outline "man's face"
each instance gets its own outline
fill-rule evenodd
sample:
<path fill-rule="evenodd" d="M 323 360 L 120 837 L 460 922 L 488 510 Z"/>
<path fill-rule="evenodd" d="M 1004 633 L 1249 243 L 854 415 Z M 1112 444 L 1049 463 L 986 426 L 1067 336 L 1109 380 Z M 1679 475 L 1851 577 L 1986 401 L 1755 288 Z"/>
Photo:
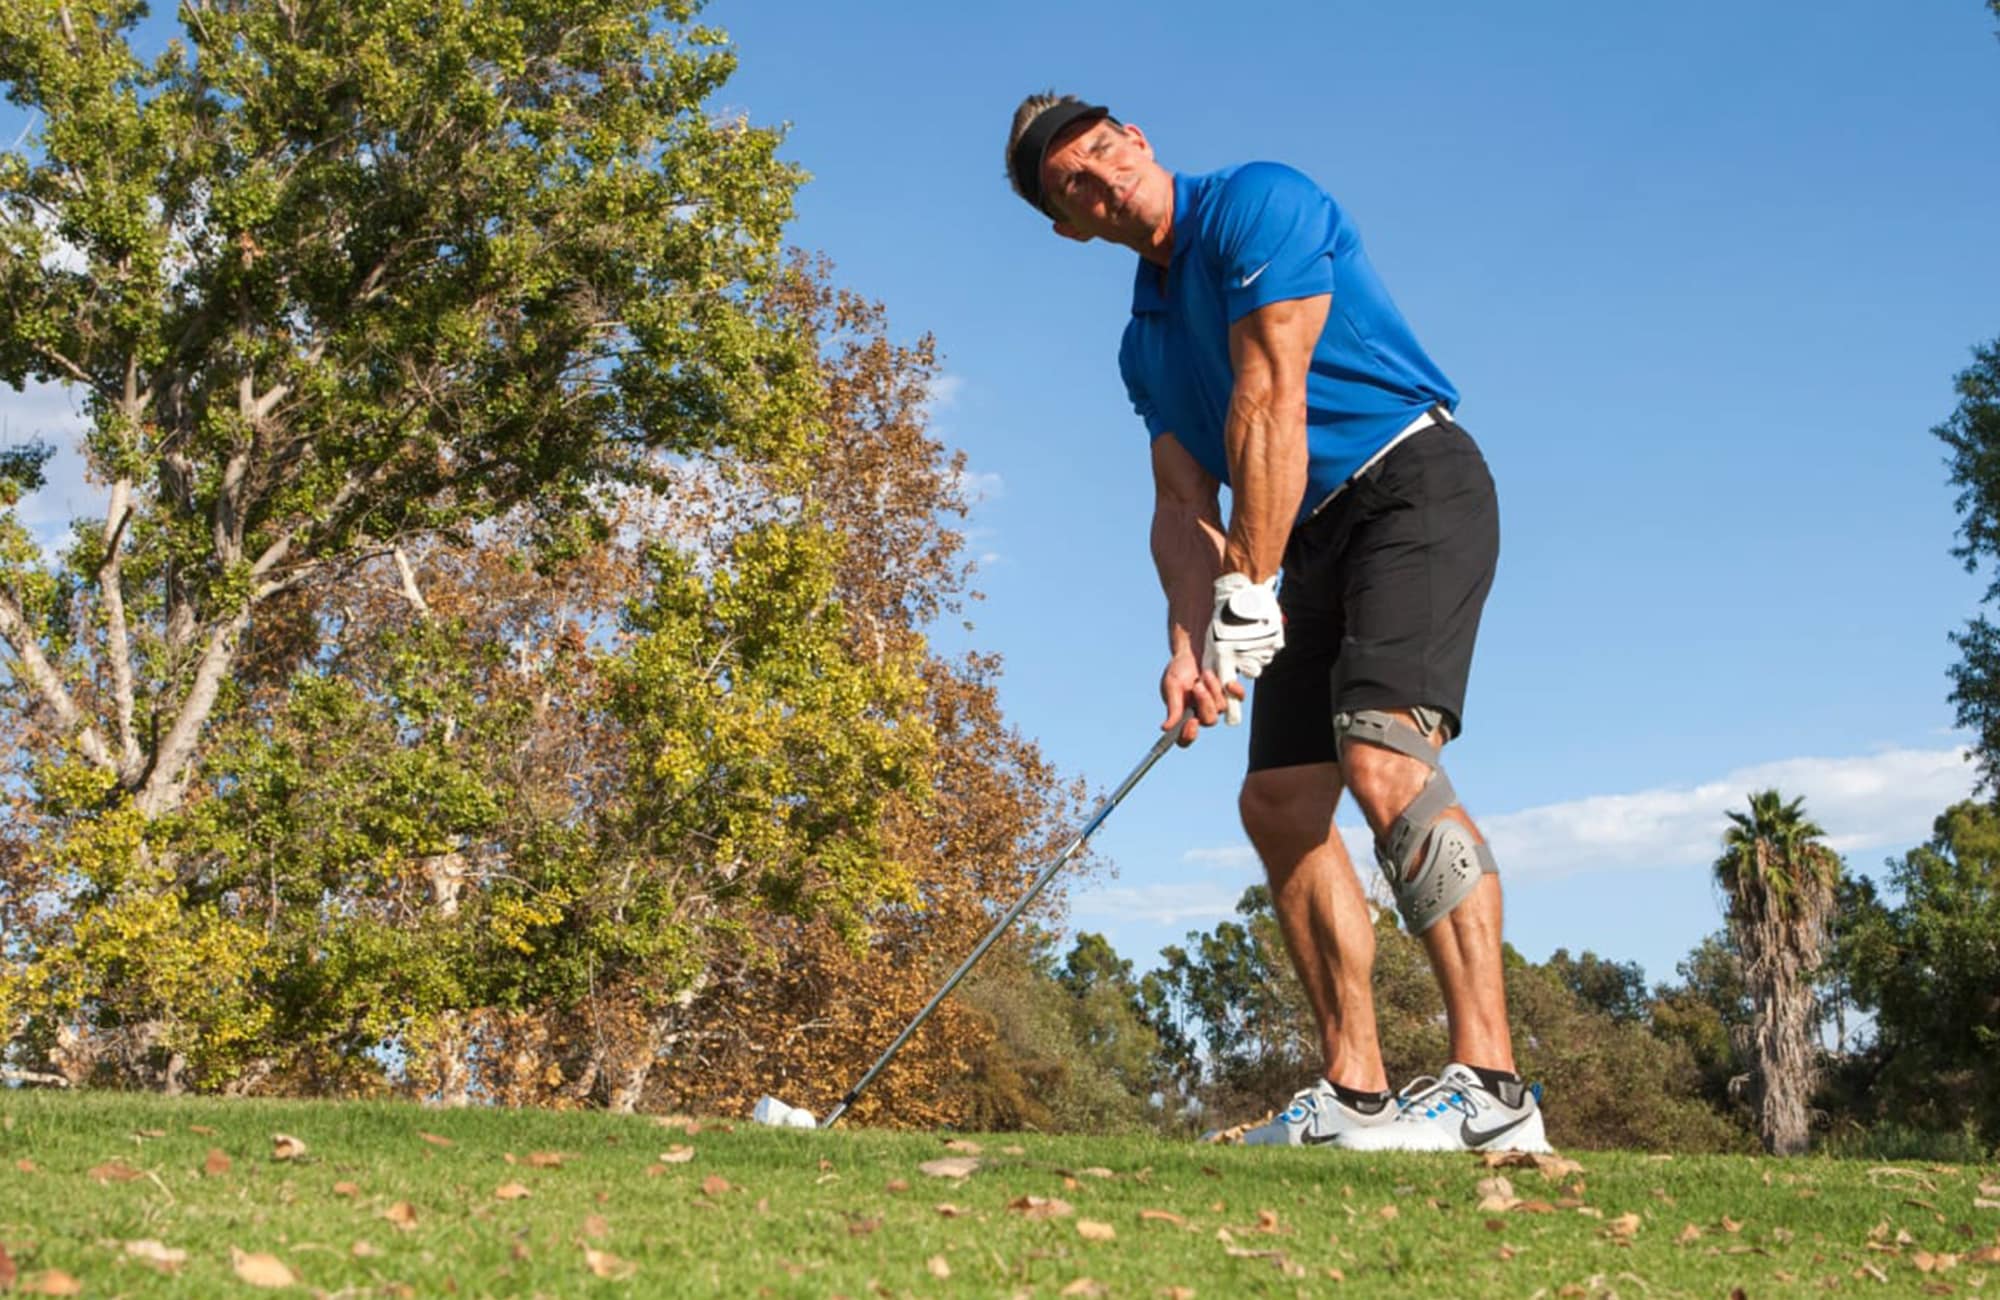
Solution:
<path fill-rule="evenodd" d="M 1127 244 L 1153 236 L 1171 218 L 1173 197 L 1172 177 L 1155 159 L 1148 141 L 1137 126 L 1098 120 L 1060 135 L 1043 163 L 1043 189 L 1062 218 L 1056 224 L 1057 232 L 1076 239 L 1100 238 Z"/>

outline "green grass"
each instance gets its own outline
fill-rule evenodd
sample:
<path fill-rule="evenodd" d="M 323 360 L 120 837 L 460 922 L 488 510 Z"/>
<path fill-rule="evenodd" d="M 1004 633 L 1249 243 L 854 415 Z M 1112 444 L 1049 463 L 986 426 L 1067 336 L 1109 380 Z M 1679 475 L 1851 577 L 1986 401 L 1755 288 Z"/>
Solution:
<path fill-rule="evenodd" d="M 0 1092 L 0 1238 L 25 1284 L 58 1269 L 81 1282 L 84 1295 L 209 1296 L 253 1293 L 233 1272 L 232 1248 L 277 1256 L 307 1289 L 352 1295 L 982 1295 L 1280 1295 L 1637 1297 L 1811 1294 L 2000 1294 L 2000 1264 L 1977 1258 L 2000 1241 L 2000 1188 L 2000 1169 L 1574 1152 L 1583 1172 L 1547 1180 L 1533 1167 L 1487 1171 L 1473 1157 L 1361 1156 L 1329 1150 L 1250 1150 L 1139 1138 L 977 1137 L 979 1168 L 963 1180 L 928 1176 L 918 1166 L 950 1153 L 941 1134 L 782 1131 L 705 1120 L 692 1135 L 645 1117 L 486 1111 L 435 1112 L 399 1105 L 169 1100 L 124 1095 Z M 1545 1209 L 1480 1210 L 1480 1181 L 1498 1174 Z M 146 1239 L 188 1254 L 171 1274 L 128 1254 L 125 1244 Z M 1061 1199 L 1072 1212 L 1042 1219 L 1014 1207 L 1024 1197 Z M 273 1159 L 273 1132 L 307 1144 L 294 1160 Z M 383 1216 L 400 1201 L 417 1214 L 407 1229 Z M 597 1278 L 585 1249 L 609 1253 L 599 1264 L 628 1278 Z M 211 1148 L 228 1155 L 227 1171 L 202 1172 Z M 693 1148 L 684 1164 L 660 1160 L 675 1145 Z M 495 1195 L 508 1182 L 529 1190 L 518 1200 Z M 529 1163 L 536 1153 L 561 1153 L 560 1165 Z"/>

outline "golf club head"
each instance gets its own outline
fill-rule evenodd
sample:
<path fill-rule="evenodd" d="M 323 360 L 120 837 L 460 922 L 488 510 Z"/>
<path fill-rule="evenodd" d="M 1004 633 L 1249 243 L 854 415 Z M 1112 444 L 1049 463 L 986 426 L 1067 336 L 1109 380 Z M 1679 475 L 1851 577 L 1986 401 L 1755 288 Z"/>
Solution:
<path fill-rule="evenodd" d="M 752 1120 L 764 1126 L 815 1129 L 818 1122 L 810 1111 L 789 1105 L 774 1097 L 768 1095 L 759 1099 L 753 1110 Z"/>

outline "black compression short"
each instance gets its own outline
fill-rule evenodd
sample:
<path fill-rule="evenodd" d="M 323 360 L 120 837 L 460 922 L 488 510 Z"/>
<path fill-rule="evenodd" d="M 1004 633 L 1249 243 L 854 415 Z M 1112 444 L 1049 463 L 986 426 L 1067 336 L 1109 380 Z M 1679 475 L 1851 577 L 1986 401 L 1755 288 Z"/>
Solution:
<path fill-rule="evenodd" d="M 1338 760 L 1333 723 L 1334 712 L 1428 706 L 1446 712 L 1451 735 L 1462 735 L 1466 686 L 1480 615 L 1494 576 L 1499 544 L 1497 499 L 1486 463 L 1469 434 L 1446 422 L 1415 433 L 1354 479 L 1318 513 L 1293 531 L 1284 560 L 1279 598 L 1286 617 L 1285 645 L 1253 687 L 1250 770 Z"/>

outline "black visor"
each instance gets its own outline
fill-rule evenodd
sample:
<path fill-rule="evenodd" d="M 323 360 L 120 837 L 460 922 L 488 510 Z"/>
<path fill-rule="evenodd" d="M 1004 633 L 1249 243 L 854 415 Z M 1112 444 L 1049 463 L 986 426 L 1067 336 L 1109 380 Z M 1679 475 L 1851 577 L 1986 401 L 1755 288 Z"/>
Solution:
<path fill-rule="evenodd" d="M 1079 121 L 1094 121 L 1111 117 L 1110 111 L 1105 107 L 1070 101 L 1055 104 L 1041 111 L 1032 121 L 1016 143 L 1010 159 L 1014 183 L 1029 203 L 1053 219 L 1061 220 L 1061 215 L 1051 208 L 1042 188 L 1042 170 L 1050 145 L 1065 128 Z"/>

